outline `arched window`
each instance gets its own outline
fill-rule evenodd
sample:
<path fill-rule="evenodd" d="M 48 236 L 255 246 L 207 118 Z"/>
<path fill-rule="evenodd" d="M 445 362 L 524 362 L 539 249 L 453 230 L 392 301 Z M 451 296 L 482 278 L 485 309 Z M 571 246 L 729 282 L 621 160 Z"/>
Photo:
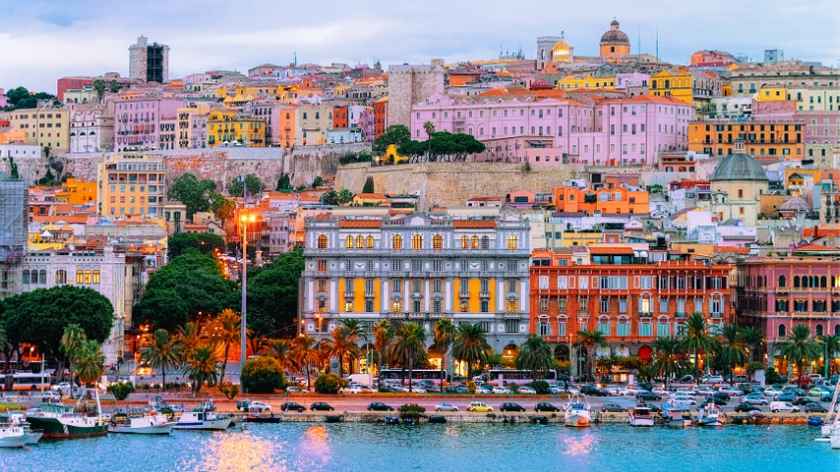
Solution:
<path fill-rule="evenodd" d="M 477 235 L 473 235 L 471 239 L 471 245 L 472 249 L 478 249 L 479 247 L 479 239 Z"/>
<path fill-rule="evenodd" d="M 47 282 L 47 275 L 46 270 L 42 269 L 40 269 L 38 275 L 38 283 L 41 284 L 46 284 Z"/>
<path fill-rule="evenodd" d="M 442 235 L 436 233 L 433 237 L 432 241 L 433 249 L 438 250 L 443 249 L 443 239 Z"/>
<path fill-rule="evenodd" d="M 364 238 L 362 235 L 357 235 L 356 238 L 356 247 L 360 249 L 363 249 L 365 246 L 364 242 L 365 244 Z"/>
<path fill-rule="evenodd" d="M 25 286 L 26 285 L 30 283 L 30 271 L 28 270 L 23 270 L 22 273 L 22 282 Z"/>
<path fill-rule="evenodd" d="M 397 250 L 401 250 L 403 245 L 403 240 L 401 234 L 397 234 L 392 237 L 392 243 L 393 249 Z"/>
<path fill-rule="evenodd" d="M 785 288 L 786 283 L 786 279 L 784 275 L 780 275 L 778 279 L 778 288 Z"/>
<path fill-rule="evenodd" d="M 840 324 L 836 325 L 835 326 L 834 331 L 834 335 L 836 336 L 840 336 Z"/>
<path fill-rule="evenodd" d="M 58 285 L 63 285 L 67 283 L 67 274 L 66 270 L 62 269 L 60 269 L 56 271 L 55 276 L 55 283 Z"/>
<path fill-rule="evenodd" d="M 800 277 L 798 276 L 794 276 L 793 280 L 794 284 L 794 288 L 799 288 L 800 286 Z"/>
<path fill-rule="evenodd" d="M 413 234 L 412 237 L 412 249 L 415 250 L 421 250 L 423 246 L 423 238 L 421 234 Z"/>
<path fill-rule="evenodd" d="M 482 236 L 481 241 L 481 249 L 489 249 L 489 237 L 485 235 L 486 236 Z"/>
<path fill-rule="evenodd" d="M 780 337 L 781 338 L 786 336 L 786 328 L 784 324 L 778 326 L 778 337 Z"/>
<path fill-rule="evenodd" d="M 319 234 L 317 241 L 317 245 L 318 249 L 326 249 L 328 244 L 328 239 L 326 235 L 322 234 L 320 236 Z"/>
<path fill-rule="evenodd" d="M 815 328 L 816 332 L 816 336 L 823 336 L 823 325 L 821 324 L 817 324 Z"/>
<path fill-rule="evenodd" d="M 347 237 L 346 235 L 345 246 L 348 249 L 352 249 L 354 246 L 354 240 L 352 235 L 348 235 Z"/>
<path fill-rule="evenodd" d="M 469 247 L 469 238 L 467 235 L 463 235 L 461 238 L 461 243 L 462 249 L 468 249 Z"/>
<path fill-rule="evenodd" d="M 373 249 L 374 247 L 374 238 L 372 235 L 368 235 L 366 239 L 368 249 Z"/>
<path fill-rule="evenodd" d="M 821 278 L 820 276 L 820 287 L 822 288 L 826 288 L 827 286 L 827 280 L 826 276 L 822 276 Z"/>
<path fill-rule="evenodd" d="M 518 237 L 515 235 L 509 235 L 507 239 L 507 249 L 512 250 L 518 249 Z"/>

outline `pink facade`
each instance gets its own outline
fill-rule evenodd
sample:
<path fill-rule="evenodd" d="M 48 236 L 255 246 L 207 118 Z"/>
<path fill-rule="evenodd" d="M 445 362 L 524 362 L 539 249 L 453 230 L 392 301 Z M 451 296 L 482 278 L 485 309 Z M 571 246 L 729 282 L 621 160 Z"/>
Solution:
<path fill-rule="evenodd" d="M 491 143 L 513 139 L 550 138 L 550 145 L 531 152 L 533 159 L 523 150 L 529 147 L 511 149 L 514 159 L 527 160 L 530 165 L 538 167 L 557 166 L 566 163 L 612 166 L 654 165 L 659 152 L 685 150 L 687 146 L 687 126 L 693 115 L 693 107 L 666 97 L 588 98 L 582 100 L 559 97 L 538 98 L 527 94 L 509 97 L 490 96 L 482 97 L 457 97 L 436 96 L 414 106 L 411 115 L 411 131 L 413 139 L 423 140 L 428 138 L 423 124 L 431 121 L 435 130 L 470 134 L 480 141 Z"/>
<path fill-rule="evenodd" d="M 840 261 L 827 257 L 806 256 L 793 258 L 753 259 L 739 265 L 738 274 L 739 291 L 737 304 L 740 322 L 757 326 L 763 331 L 769 345 L 777 343 L 790 335 L 794 326 L 800 324 L 808 326 L 812 336 L 834 334 L 840 335 Z"/>
<path fill-rule="evenodd" d="M 840 144 L 840 115 L 836 112 L 813 112 L 803 111 L 797 113 L 797 117 L 801 122 L 805 124 L 804 137 L 804 141 L 806 145 L 815 145 L 819 144 L 832 145 L 836 145 Z"/>
<path fill-rule="evenodd" d="M 177 109 L 184 106 L 184 101 L 168 98 L 142 96 L 138 97 L 121 97 L 115 101 L 114 149 L 118 151 L 145 150 L 156 150 L 169 147 L 169 138 L 175 131 L 174 127 L 177 117 Z M 161 142 L 162 131 L 165 142 Z"/>

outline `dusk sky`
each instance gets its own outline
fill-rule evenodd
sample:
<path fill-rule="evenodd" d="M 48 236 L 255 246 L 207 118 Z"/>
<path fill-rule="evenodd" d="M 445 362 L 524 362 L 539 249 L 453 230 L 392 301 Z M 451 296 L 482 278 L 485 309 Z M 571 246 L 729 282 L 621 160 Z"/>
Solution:
<path fill-rule="evenodd" d="M 403 62 L 424 63 L 435 57 L 453 60 L 496 57 L 500 49 L 522 49 L 529 59 L 535 56 L 535 37 L 558 34 L 563 30 L 580 55 L 596 55 L 599 38 L 614 16 L 631 39 L 634 54 L 640 37 L 642 52 L 654 53 L 657 29 L 660 37 L 660 55 L 669 62 L 686 63 L 691 52 L 700 49 L 720 49 L 758 59 L 766 48 L 782 48 L 787 58 L 821 61 L 827 65 L 840 65 L 840 10 L 836 0 L 741 1 L 707 0 L 691 2 L 604 0 L 589 3 L 540 0 L 498 1 L 427 0 L 412 2 L 375 0 L 290 2 L 261 0 L 242 2 L 205 0 L 95 1 L 91 0 L 27 1 L 0 0 L 4 28 L 0 33 L 0 87 L 9 88 L 19 85 L 55 93 L 55 78 L 67 75 L 93 75 L 112 70 L 128 75 L 128 46 L 141 34 L 171 47 L 170 62 L 173 78 L 210 69 L 234 69 L 246 72 L 248 68 L 264 62 L 288 64 L 296 51 L 300 62 L 371 63 L 378 58 L 384 65 Z"/>

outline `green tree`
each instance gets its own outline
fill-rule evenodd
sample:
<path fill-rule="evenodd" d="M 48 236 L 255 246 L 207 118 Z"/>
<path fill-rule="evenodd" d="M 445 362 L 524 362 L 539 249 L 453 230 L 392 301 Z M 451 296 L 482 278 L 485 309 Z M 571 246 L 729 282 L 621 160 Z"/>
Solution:
<path fill-rule="evenodd" d="M 338 326 L 332 330 L 332 347 L 334 356 L 338 359 L 338 364 L 339 376 L 343 376 L 343 367 L 345 359 L 349 359 L 349 363 L 352 367 L 352 359 L 359 353 L 358 345 L 359 337 L 357 329 L 346 326 Z"/>
<path fill-rule="evenodd" d="M 186 206 L 188 219 L 192 221 L 193 215 L 197 212 L 204 212 L 210 210 L 211 197 L 216 187 L 215 183 L 211 180 L 199 180 L 193 173 L 185 173 L 175 179 L 170 186 L 168 192 L 168 198 L 178 200 Z"/>
<path fill-rule="evenodd" d="M 413 322 L 407 322 L 400 325 L 396 332 L 390 347 L 389 357 L 399 363 L 403 368 L 408 370 L 408 384 L 409 392 L 412 392 L 412 380 L 414 367 L 425 358 L 425 339 L 426 333 L 422 326 Z"/>
<path fill-rule="evenodd" d="M 712 352 L 716 344 L 714 338 L 708 334 L 702 313 L 694 313 L 688 317 L 686 324 L 686 332 L 683 341 L 685 349 L 692 353 L 693 365 L 696 380 L 699 384 L 701 373 L 699 363 L 699 355 L 701 352 L 707 354 Z"/>
<path fill-rule="evenodd" d="M 472 379 L 474 368 L 483 364 L 487 359 L 492 350 L 486 339 L 486 335 L 478 324 L 464 323 L 458 326 L 453 342 L 452 351 L 453 357 L 460 362 L 467 363 L 468 377 Z"/>
<path fill-rule="evenodd" d="M 587 330 L 582 330 L 577 332 L 578 344 L 585 347 L 587 350 L 588 355 L 589 375 L 591 379 L 596 380 L 596 372 L 597 356 L 596 352 L 598 347 L 602 347 L 607 345 L 605 337 L 600 331 L 596 330 L 589 331 Z"/>
<path fill-rule="evenodd" d="M 799 324 L 793 328 L 790 336 L 780 344 L 777 347 L 778 352 L 788 360 L 796 365 L 798 373 L 798 384 L 804 385 L 805 365 L 807 361 L 815 359 L 819 357 L 822 350 L 818 342 L 810 337 L 810 332 L 807 326 Z"/>
<path fill-rule="evenodd" d="M 285 339 L 273 339 L 267 343 L 262 353 L 276 360 L 282 368 L 291 370 L 295 367 L 295 363 L 293 359 L 293 351 L 291 342 Z"/>
<path fill-rule="evenodd" d="M 293 191 L 290 178 L 288 174 L 282 173 L 279 178 L 276 187 L 276 191 L 288 193 Z M 313 188 L 315 184 L 313 181 Z"/>
<path fill-rule="evenodd" d="M 388 346 L 393 338 L 394 332 L 393 326 L 389 320 L 383 319 L 376 323 L 373 329 L 374 347 L 378 360 L 377 360 L 379 370 L 384 365 L 388 365 L 388 359 L 387 355 L 388 351 Z"/>
<path fill-rule="evenodd" d="M 223 355 L 221 363 L 221 370 L 219 380 L 224 381 L 230 346 L 240 341 L 240 315 L 231 309 L 225 308 L 213 321 L 210 331 L 210 338 L 212 342 L 223 345 Z"/>
<path fill-rule="evenodd" d="M 735 325 L 731 324 L 724 327 L 721 334 L 721 342 L 717 344 L 717 348 L 716 353 L 720 363 L 724 368 L 725 374 L 728 374 L 730 384 L 734 377 L 734 370 L 737 365 L 745 364 L 747 357 L 747 348 L 744 342 L 738 327 Z"/>
<path fill-rule="evenodd" d="M 78 348 L 75 355 L 74 362 L 79 380 L 83 385 L 88 386 L 98 381 L 103 376 L 105 359 L 102 352 L 100 343 L 92 339 L 83 341 Z"/>
<path fill-rule="evenodd" d="M 243 189 L 247 190 L 247 194 L 252 197 L 257 196 L 263 191 L 264 187 L 259 177 L 254 174 L 247 174 L 244 178 L 241 176 L 235 178 L 228 184 L 227 188 L 228 194 L 239 197 L 243 196 Z"/>
<path fill-rule="evenodd" d="M 440 353 L 443 367 L 447 373 L 447 377 L 451 376 L 451 363 L 449 359 L 450 350 L 456 334 L 457 329 L 451 319 L 441 318 L 433 325 L 433 348 Z M 442 381 L 440 387 L 443 392 L 444 384 Z"/>
<path fill-rule="evenodd" d="M 346 189 L 342 189 L 337 192 L 336 198 L 338 205 L 344 205 L 351 202 L 354 198 L 354 194 L 350 191 Z"/>
<path fill-rule="evenodd" d="M 312 188 L 317 188 L 321 187 L 325 185 L 324 179 L 319 175 L 320 176 L 317 176 L 313 179 Z"/>
<path fill-rule="evenodd" d="M 374 140 L 372 148 L 375 153 L 379 154 L 383 154 L 389 145 L 394 144 L 398 147 L 411 140 L 410 130 L 405 125 L 393 125 L 388 127 L 382 135 Z"/>
<path fill-rule="evenodd" d="M 277 360 L 271 357 L 257 356 L 247 361 L 242 372 L 241 381 L 244 393 L 272 393 L 276 390 L 285 388 L 286 383 L 282 367 Z"/>
<path fill-rule="evenodd" d="M 824 377 L 828 378 L 833 374 L 831 367 L 836 356 L 840 351 L 840 336 L 827 335 L 820 337 L 820 342 L 824 355 Z"/>
<path fill-rule="evenodd" d="M 534 335 L 530 335 L 520 348 L 516 361 L 517 368 L 525 370 L 529 370 L 536 374 L 544 374 L 554 366 L 554 360 L 551 347 L 542 337 Z M 538 375 L 537 378 L 544 378 L 544 375 Z"/>
<path fill-rule="evenodd" d="M 195 349 L 191 357 L 187 359 L 185 372 L 192 382 L 193 395 L 196 396 L 205 384 L 211 385 L 216 383 L 218 378 L 219 360 L 214 346 L 208 345 L 202 345 Z"/>
<path fill-rule="evenodd" d="M 162 378 L 162 391 L 166 391 L 166 373 L 167 369 L 177 369 L 181 364 L 183 357 L 182 347 L 177 336 L 171 336 L 168 331 L 162 329 L 158 329 L 153 333 L 151 344 L 141 350 L 141 359 L 151 367 L 160 370 Z"/>
<path fill-rule="evenodd" d="M 307 385 L 307 391 L 311 390 L 310 378 L 312 362 L 315 355 L 315 339 L 308 335 L 301 335 L 294 338 L 292 342 L 292 358 L 300 371 L 303 372 L 306 377 Z"/>
<path fill-rule="evenodd" d="M 93 87 L 96 92 L 98 101 L 101 101 L 104 95 L 106 89 L 106 85 L 104 81 L 100 79 L 95 79 L 93 83 Z"/>
<path fill-rule="evenodd" d="M 435 128 L 434 124 L 430 121 L 426 121 L 423 125 L 424 130 L 429 138 L 431 138 L 432 134 L 435 132 Z"/>
<path fill-rule="evenodd" d="M 226 198 L 222 195 L 216 192 L 211 192 L 210 197 L 210 210 L 213 212 L 214 216 L 224 223 L 226 221 L 234 216 L 236 209 L 236 204 L 233 200 Z"/>
<path fill-rule="evenodd" d="M 315 392 L 322 394 L 337 394 L 343 386 L 343 382 L 341 378 L 334 374 L 324 373 L 326 374 L 319 375 L 315 383 Z"/>
<path fill-rule="evenodd" d="M 654 367 L 656 371 L 663 379 L 667 389 L 671 379 L 677 376 L 680 371 L 681 360 L 683 352 L 682 348 L 683 346 L 681 340 L 673 337 L 659 337 L 654 344 Z"/>
<path fill-rule="evenodd" d="M 65 327 L 60 342 L 61 353 L 63 353 L 69 364 L 71 382 L 72 384 L 74 373 L 74 365 L 73 360 L 78 352 L 83 343 L 87 340 L 84 330 L 77 324 L 73 323 Z M 59 371 L 63 371 L 63 369 L 59 369 Z"/>
<path fill-rule="evenodd" d="M 35 108 L 38 104 L 38 100 L 48 100 L 56 104 L 56 97 L 50 94 L 43 92 L 32 93 L 24 87 L 20 86 L 11 89 L 6 92 L 7 104 L 5 110 L 10 111 L 21 109 Z"/>
<path fill-rule="evenodd" d="M 753 326 L 743 326 L 739 328 L 739 336 L 746 347 L 748 351 L 750 361 L 757 361 L 763 345 L 765 343 L 764 338 L 760 330 Z"/>
<path fill-rule="evenodd" d="M 368 176 L 365 181 L 365 182 L 363 186 L 362 193 L 374 193 L 374 182 L 372 177 Z"/>
<path fill-rule="evenodd" d="M 203 254 L 212 255 L 215 250 L 223 251 L 225 247 L 224 239 L 216 234 L 208 233 L 177 233 L 169 237 L 167 244 L 169 259 L 171 260 L 183 254 L 188 250 L 195 250 Z"/>
<path fill-rule="evenodd" d="M 302 249 L 295 249 L 276 258 L 269 264 L 248 274 L 248 325 L 250 329 L 267 337 L 287 337 L 292 336 L 297 333 L 296 320 L 298 309 L 298 282 L 304 267 L 304 261 Z"/>

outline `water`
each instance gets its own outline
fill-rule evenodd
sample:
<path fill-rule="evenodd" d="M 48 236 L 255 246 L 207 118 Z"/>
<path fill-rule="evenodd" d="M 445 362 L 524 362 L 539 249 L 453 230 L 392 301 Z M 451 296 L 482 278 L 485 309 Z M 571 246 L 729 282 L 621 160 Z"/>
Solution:
<path fill-rule="evenodd" d="M 840 471 L 840 451 L 830 449 L 829 444 L 813 442 L 817 429 L 797 426 L 742 426 L 711 429 L 688 428 L 683 430 L 663 428 L 640 429 L 616 425 L 577 430 L 551 425 L 424 425 L 419 427 L 366 424 L 320 424 L 286 423 L 270 425 L 251 425 L 243 432 L 175 432 L 169 437 L 114 435 L 102 438 L 42 443 L 27 450 L 0 450 L 0 470 L 5 471 L 275 471 L 391 471 L 398 472 L 421 471 L 590 471 L 606 472 L 659 471 L 689 472 L 728 471 L 793 472 L 801 470 Z"/>

